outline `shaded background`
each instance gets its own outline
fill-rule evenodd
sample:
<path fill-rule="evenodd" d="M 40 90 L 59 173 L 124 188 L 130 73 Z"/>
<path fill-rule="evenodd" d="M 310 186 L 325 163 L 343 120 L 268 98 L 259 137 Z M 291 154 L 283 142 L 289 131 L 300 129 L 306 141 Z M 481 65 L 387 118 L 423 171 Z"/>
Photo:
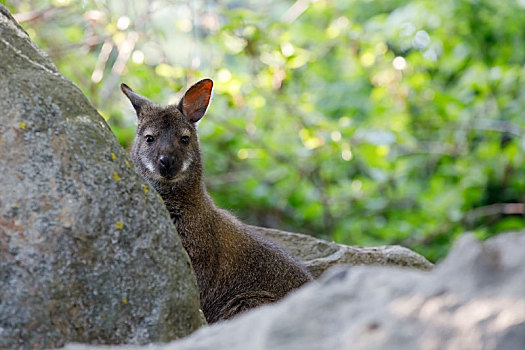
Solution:
<path fill-rule="evenodd" d="M 355 1 L 349 0 L 152 1 L 100 0 L 69 1 L 7 0 L 5 4 L 37 44 L 50 54 L 60 71 L 79 86 L 106 119 L 122 145 L 129 148 L 134 134 L 135 114 L 117 86 L 123 81 L 158 104 L 176 103 L 181 96 L 179 91 L 203 77 L 211 77 L 215 83 L 215 95 L 207 115 L 199 125 L 208 188 L 219 206 L 226 208 L 248 223 L 296 231 L 347 244 L 362 245 L 401 244 L 414 249 L 434 262 L 444 256 L 455 238 L 464 231 L 472 231 L 482 239 L 502 231 L 523 228 L 525 207 L 524 129 L 525 123 L 525 0 L 414 0 Z"/>

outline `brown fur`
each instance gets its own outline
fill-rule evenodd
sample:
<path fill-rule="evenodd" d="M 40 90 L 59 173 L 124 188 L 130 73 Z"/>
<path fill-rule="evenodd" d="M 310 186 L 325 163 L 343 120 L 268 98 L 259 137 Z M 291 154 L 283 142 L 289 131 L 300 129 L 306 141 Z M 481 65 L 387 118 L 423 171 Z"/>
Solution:
<path fill-rule="evenodd" d="M 203 168 L 195 123 L 204 115 L 209 102 L 212 84 L 211 80 L 202 80 L 187 91 L 179 105 L 163 107 L 152 103 L 123 84 L 122 89 L 137 111 L 138 121 L 136 136 L 132 149 L 132 157 L 139 170 L 161 195 L 169 211 L 192 262 L 199 286 L 202 309 L 209 323 L 229 318 L 245 310 L 280 299 L 292 290 L 311 280 L 311 275 L 294 257 L 283 248 L 259 235 L 226 211 L 216 207 L 208 193 L 202 180 Z M 173 162 L 163 175 L 159 160 L 163 155 Z M 150 145 L 146 141 L 146 133 L 155 139 Z M 189 136 L 188 145 L 183 142 L 183 136 Z"/>

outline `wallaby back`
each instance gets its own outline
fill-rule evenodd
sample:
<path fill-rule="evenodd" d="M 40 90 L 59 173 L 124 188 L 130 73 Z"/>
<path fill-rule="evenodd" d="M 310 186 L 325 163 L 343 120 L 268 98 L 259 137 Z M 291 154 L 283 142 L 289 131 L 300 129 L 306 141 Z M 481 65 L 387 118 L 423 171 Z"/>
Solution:
<path fill-rule="evenodd" d="M 138 169 L 162 196 L 190 258 L 197 277 L 202 309 L 209 323 L 229 318 L 245 310 L 280 299 L 292 290 L 311 280 L 311 274 L 285 249 L 256 233 L 225 210 L 217 208 L 208 194 L 202 179 L 203 169 L 196 125 L 205 113 L 209 103 L 213 84 L 210 79 L 200 80 L 188 90 L 178 105 L 163 107 L 154 104 L 144 97 L 134 92 L 125 84 L 121 85 L 122 91 L 130 100 L 137 113 L 138 125 L 132 151 L 132 157 Z"/>

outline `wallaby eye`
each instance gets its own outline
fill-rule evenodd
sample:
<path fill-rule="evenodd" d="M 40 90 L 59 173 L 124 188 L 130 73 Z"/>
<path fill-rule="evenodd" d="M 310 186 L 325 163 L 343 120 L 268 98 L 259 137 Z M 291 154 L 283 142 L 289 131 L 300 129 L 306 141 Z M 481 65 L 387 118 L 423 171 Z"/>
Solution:
<path fill-rule="evenodd" d="M 189 136 L 182 136 L 181 138 L 181 142 L 186 145 L 188 145 L 190 140 Z"/>
<path fill-rule="evenodd" d="M 145 138 L 146 143 L 150 144 L 154 142 L 154 137 L 150 135 L 146 135 Z"/>

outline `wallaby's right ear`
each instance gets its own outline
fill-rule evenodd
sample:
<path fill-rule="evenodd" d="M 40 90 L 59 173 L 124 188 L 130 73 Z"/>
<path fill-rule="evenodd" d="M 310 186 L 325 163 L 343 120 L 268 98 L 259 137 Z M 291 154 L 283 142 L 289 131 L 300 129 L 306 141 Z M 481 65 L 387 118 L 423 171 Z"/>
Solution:
<path fill-rule="evenodd" d="M 120 86 L 122 91 L 128 98 L 136 111 L 137 115 L 138 115 L 142 108 L 146 105 L 151 103 L 147 98 L 136 93 L 128 86 L 126 84 L 122 83 Z"/>

